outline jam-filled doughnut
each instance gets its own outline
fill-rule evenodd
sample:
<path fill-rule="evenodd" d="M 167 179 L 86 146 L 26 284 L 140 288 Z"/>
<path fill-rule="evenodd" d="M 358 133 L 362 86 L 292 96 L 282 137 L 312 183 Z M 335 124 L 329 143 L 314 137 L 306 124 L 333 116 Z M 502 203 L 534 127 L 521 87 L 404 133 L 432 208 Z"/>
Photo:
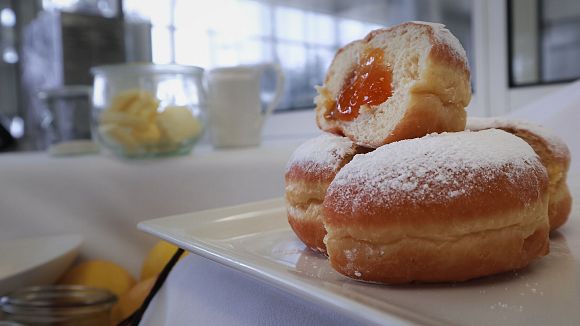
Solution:
<path fill-rule="evenodd" d="M 285 184 L 288 221 L 297 236 L 311 249 L 325 254 L 326 250 L 323 240 L 326 233 L 323 225 L 322 214 L 322 203 L 327 189 L 337 172 L 358 153 L 366 152 L 369 150 L 358 146 L 347 138 L 327 133 L 326 133 L 307 141 L 298 147 L 292 155 L 287 165 L 285 176 Z"/>
<path fill-rule="evenodd" d="M 505 119 L 503 118 L 469 118 L 467 124 L 467 129 L 474 130 L 481 130 L 493 128 L 501 129 L 517 136 L 521 138 L 529 144 L 539 156 L 542 163 L 546 168 L 549 176 L 549 205 L 548 212 L 551 230 L 555 230 L 561 226 L 566 222 L 571 211 L 572 203 L 572 198 L 567 183 L 567 175 L 571 159 L 570 152 L 566 144 L 557 136 L 550 131 L 543 127 L 529 122 Z"/>
<path fill-rule="evenodd" d="M 464 131 L 466 116 L 465 108 L 471 99 L 470 72 L 465 51 L 457 39 L 441 24 L 418 22 L 408 22 L 391 28 L 375 30 L 367 35 L 364 39 L 352 42 L 339 50 L 329 68 L 323 85 L 317 88 L 319 95 L 315 98 L 317 124 L 323 130 L 348 137 L 358 144 L 367 147 L 376 148 L 384 144 L 400 140 L 421 137 L 431 132 Z"/>
<path fill-rule="evenodd" d="M 531 147 L 521 139 L 504 131 L 492 129 L 475 132 L 464 132 L 436 134 L 417 139 L 405 140 L 383 146 L 368 154 L 358 155 L 339 172 L 329 187 L 323 203 L 324 224 L 328 233 L 325 240 L 331 266 L 339 272 L 354 279 L 384 283 L 461 281 L 524 267 L 537 257 L 547 254 L 549 250 L 548 197 L 548 178 L 546 170 Z"/>

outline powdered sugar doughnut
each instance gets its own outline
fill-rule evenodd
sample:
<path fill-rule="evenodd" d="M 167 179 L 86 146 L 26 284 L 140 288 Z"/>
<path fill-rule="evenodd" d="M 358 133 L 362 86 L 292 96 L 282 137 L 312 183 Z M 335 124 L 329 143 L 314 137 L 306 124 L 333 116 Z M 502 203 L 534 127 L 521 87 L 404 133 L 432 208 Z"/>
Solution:
<path fill-rule="evenodd" d="M 501 129 L 517 136 L 521 138 L 529 144 L 539 156 L 542 163 L 546 168 L 549 176 L 549 205 L 548 212 L 551 230 L 555 230 L 561 226 L 566 222 L 571 211 L 572 203 L 572 198 L 567 183 L 567 175 L 571 159 L 570 152 L 566 144 L 560 138 L 544 127 L 524 121 L 511 120 L 500 118 L 469 118 L 467 124 L 467 129 L 472 130 L 483 130 L 493 128 Z"/>
<path fill-rule="evenodd" d="M 548 179 L 546 170 L 531 147 L 521 139 L 501 130 L 492 129 L 478 132 L 465 132 L 434 134 L 418 139 L 406 140 L 386 145 L 368 154 L 358 155 L 339 172 L 329 187 L 323 205 L 324 224 L 328 233 L 325 240 L 331 265 L 339 272 L 355 279 L 385 283 L 460 281 L 524 267 L 535 258 L 547 254 L 549 245 L 548 202 Z"/>
<path fill-rule="evenodd" d="M 287 211 L 289 223 L 296 234 L 307 246 L 313 250 L 325 253 L 326 251 L 323 239 L 326 233 L 323 225 L 321 205 L 328 187 L 338 171 L 358 153 L 369 151 L 356 145 L 347 138 L 326 133 L 305 142 L 295 150 L 288 163 L 285 175 Z"/>

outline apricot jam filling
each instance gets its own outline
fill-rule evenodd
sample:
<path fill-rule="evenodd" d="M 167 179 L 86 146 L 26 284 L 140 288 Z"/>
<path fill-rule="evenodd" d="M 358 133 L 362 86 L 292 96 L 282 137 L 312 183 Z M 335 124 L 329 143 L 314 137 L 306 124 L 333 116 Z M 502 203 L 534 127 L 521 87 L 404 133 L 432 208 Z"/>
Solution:
<path fill-rule="evenodd" d="M 331 104 L 330 109 L 326 116 L 327 119 L 331 119 L 345 121 L 352 121 L 358 116 L 361 105 L 375 106 L 385 102 L 392 94 L 392 72 L 389 66 L 385 65 L 384 60 L 384 50 L 377 48 L 371 48 L 366 50 L 360 58 L 358 64 L 355 68 L 347 77 L 338 95 L 335 103 Z"/>

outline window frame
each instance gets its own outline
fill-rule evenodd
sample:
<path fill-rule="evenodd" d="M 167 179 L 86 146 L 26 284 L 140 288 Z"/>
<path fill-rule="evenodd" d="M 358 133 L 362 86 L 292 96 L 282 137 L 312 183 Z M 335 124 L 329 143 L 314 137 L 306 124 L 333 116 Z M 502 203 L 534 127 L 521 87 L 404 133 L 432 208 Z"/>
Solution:
<path fill-rule="evenodd" d="M 517 83 L 515 80 L 515 75 L 513 70 L 514 64 L 514 56 L 513 45 L 515 40 L 513 35 L 514 29 L 514 22 L 513 17 L 514 9 L 513 0 L 506 0 L 507 30 L 507 53 L 508 65 L 507 69 L 508 73 L 508 84 L 509 88 L 519 88 L 534 87 L 566 84 L 580 79 L 580 76 L 573 78 L 565 78 L 547 81 L 542 81 L 543 77 L 544 54 L 542 50 L 543 38 L 542 30 L 543 22 L 543 18 L 542 14 L 544 6 L 545 0 L 536 0 L 536 9 L 538 13 L 536 20 L 536 24 L 538 32 L 537 37 L 537 44 L 536 49 L 538 57 L 537 63 L 538 73 L 538 81 L 534 82 L 529 82 Z"/>

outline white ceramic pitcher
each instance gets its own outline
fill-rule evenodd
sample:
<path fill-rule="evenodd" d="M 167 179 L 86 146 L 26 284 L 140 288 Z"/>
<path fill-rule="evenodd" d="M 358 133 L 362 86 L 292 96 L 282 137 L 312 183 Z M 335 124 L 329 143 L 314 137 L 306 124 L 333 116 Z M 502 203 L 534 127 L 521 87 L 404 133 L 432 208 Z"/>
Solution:
<path fill-rule="evenodd" d="M 260 144 L 262 128 L 265 120 L 280 101 L 284 86 L 284 76 L 279 66 L 272 64 L 253 65 L 218 68 L 211 70 L 208 75 L 208 106 L 210 135 L 213 146 L 217 148 L 256 146 Z M 261 93 L 261 78 L 264 72 L 270 69 L 277 74 L 274 96 L 264 110 L 262 106 Z"/>

